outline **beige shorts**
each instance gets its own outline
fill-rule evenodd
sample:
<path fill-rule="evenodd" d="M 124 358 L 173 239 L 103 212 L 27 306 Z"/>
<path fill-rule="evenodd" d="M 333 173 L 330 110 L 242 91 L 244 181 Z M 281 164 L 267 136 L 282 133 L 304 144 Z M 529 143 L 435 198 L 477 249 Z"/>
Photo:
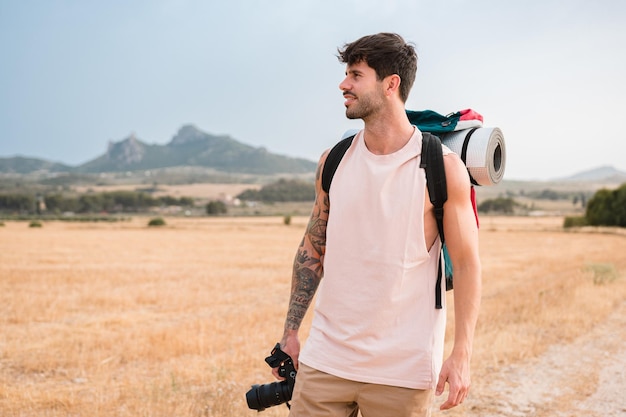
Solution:
<path fill-rule="evenodd" d="M 291 403 L 290 417 L 357 417 L 359 410 L 363 417 L 426 417 L 431 415 L 430 409 L 433 401 L 433 390 L 421 390 L 357 382 L 343 379 L 318 371 L 300 363 L 295 386 Z"/>

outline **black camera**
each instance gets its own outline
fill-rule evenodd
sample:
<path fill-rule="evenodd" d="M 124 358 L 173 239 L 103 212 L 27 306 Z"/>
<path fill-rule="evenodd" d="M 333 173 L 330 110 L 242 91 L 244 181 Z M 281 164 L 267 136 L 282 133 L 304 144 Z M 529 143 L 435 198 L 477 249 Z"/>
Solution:
<path fill-rule="evenodd" d="M 270 354 L 265 360 L 271 368 L 278 368 L 278 375 L 286 380 L 261 385 L 255 384 L 251 388 L 246 394 L 246 400 L 249 408 L 260 412 L 270 407 L 284 403 L 290 408 L 289 402 L 291 399 L 295 383 L 296 373 L 292 358 L 280 349 L 280 345 L 278 342 Z"/>

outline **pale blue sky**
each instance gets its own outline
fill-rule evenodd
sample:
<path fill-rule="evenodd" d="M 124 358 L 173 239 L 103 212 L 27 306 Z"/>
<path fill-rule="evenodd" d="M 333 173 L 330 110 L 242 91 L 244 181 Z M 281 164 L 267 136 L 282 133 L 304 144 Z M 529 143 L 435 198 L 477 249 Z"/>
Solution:
<path fill-rule="evenodd" d="M 499 126 L 504 133 L 507 147 L 506 179 L 546 179 L 560 177 L 607 164 L 626 171 L 626 136 L 621 125 L 626 113 L 626 1 L 539 0 L 520 1 L 476 0 L 425 1 L 421 0 L 302 0 L 250 1 L 150 0 L 140 1 L 0 0 L 0 157 L 23 155 L 78 165 L 104 153 L 109 140 L 120 141 L 133 132 L 144 142 L 166 144 L 183 124 L 191 123 L 207 133 L 226 134 L 252 146 L 263 146 L 273 152 L 315 160 L 348 129 L 361 126 L 361 121 L 346 121 L 339 86 L 345 68 L 335 59 L 336 48 L 365 34 L 386 31 L 397 32 L 416 45 L 419 57 L 418 77 L 406 107 L 413 110 L 428 109 L 446 113 L 470 107 L 483 114 L 486 126 Z"/>

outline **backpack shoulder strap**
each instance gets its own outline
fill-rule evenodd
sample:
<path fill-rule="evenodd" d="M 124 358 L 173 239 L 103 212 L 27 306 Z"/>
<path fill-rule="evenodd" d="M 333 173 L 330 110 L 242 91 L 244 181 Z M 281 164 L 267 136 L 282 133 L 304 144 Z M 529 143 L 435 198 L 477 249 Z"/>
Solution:
<path fill-rule="evenodd" d="M 438 310 L 442 308 L 442 298 L 441 291 L 443 272 L 441 259 L 443 252 L 443 246 L 445 242 L 445 238 L 443 224 L 443 217 L 444 213 L 443 206 L 447 199 L 447 187 L 445 171 L 443 160 L 442 144 L 439 138 L 427 132 L 422 132 L 422 150 L 420 167 L 425 170 L 427 186 L 430 200 L 434 207 L 434 213 L 436 220 L 442 246 L 442 250 L 440 252 L 437 281 L 435 288 L 435 306 Z M 448 282 L 446 282 L 446 288 L 448 288 Z"/>
<path fill-rule="evenodd" d="M 420 167 L 425 169 L 427 184 L 430 200 L 434 207 L 434 212 L 442 242 L 445 242 L 443 227 L 443 206 L 447 199 L 447 188 L 445 172 L 443 161 L 442 145 L 439 138 L 427 132 L 422 132 L 422 154 Z"/>
<path fill-rule="evenodd" d="M 329 191 L 331 182 L 341 160 L 350 146 L 353 140 L 356 135 L 352 135 L 340 141 L 330 150 L 323 167 L 322 174 L 322 188 L 327 194 Z"/>

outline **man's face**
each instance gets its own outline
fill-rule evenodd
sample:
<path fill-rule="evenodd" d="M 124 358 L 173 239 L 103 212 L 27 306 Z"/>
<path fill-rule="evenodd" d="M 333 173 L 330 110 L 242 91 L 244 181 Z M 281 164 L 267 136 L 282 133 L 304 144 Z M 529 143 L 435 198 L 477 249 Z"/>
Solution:
<path fill-rule="evenodd" d="M 384 95 L 382 81 L 378 81 L 375 70 L 368 66 L 366 62 L 362 61 L 346 67 L 346 77 L 339 86 L 343 93 L 345 99 L 346 115 L 349 119 L 365 119 L 376 113 L 382 107 L 384 103 L 383 99 Z"/>

